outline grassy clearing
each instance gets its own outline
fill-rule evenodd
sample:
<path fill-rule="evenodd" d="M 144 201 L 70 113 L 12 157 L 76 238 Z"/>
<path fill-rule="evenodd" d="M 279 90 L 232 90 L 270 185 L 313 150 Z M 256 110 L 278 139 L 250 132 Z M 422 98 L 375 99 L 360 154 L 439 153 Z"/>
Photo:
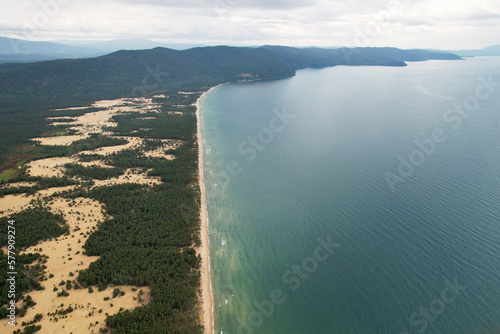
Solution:
<path fill-rule="evenodd" d="M 26 163 L 29 161 L 24 160 L 23 161 L 19 161 L 16 165 L 16 167 L 20 168 L 21 167 Z"/>
<path fill-rule="evenodd" d="M 19 171 L 15 169 L 9 169 L 2 171 L 0 174 L 0 181 L 7 181 L 16 177 Z"/>
<path fill-rule="evenodd" d="M 64 130 L 63 130 L 57 129 L 59 130 L 54 130 L 46 132 L 47 133 L 42 134 L 42 137 L 50 137 L 65 136 L 71 134 L 68 131 Z"/>

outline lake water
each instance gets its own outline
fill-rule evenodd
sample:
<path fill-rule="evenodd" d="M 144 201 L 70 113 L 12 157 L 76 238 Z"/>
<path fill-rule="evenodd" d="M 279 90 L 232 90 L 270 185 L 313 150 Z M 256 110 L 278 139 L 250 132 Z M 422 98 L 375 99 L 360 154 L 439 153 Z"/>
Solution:
<path fill-rule="evenodd" d="M 201 100 L 201 108 L 205 179 L 209 217 L 216 333 L 276 333 L 403 334 L 424 333 L 473 334 L 500 333 L 500 84 L 500 58 L 491 57 L 452 61 L 410 62 L 407 67 L 335 67 L 317 70 L 307 69 L 288 79 L 219 86 Z"/>

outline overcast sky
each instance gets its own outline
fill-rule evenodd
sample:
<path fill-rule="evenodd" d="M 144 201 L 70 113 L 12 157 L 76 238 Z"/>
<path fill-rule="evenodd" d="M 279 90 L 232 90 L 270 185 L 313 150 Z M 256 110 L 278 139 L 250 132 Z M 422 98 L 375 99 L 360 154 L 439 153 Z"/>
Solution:
<path fill-rule="evenodd" d="M 165 42 L 213 45 L 252 45 L 275 44 L 297 46 L 393 46 L 403 48 L 430 48 L 451 49 L 480 48 L 494 44 L 500 44 L 500 0 L 289 0 L 63 0 L 2 0 L 0 15 L 0 36 L 34 40 L 87 39 L 101 40 L 105 39 L 142 38 Z"/>

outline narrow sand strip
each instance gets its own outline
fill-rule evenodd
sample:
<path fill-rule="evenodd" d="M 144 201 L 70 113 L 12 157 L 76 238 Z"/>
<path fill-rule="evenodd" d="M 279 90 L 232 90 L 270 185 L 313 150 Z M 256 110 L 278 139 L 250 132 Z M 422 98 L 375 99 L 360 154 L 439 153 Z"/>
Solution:
<path fill-rule="evenodd" d="M 201 267 L 201 275 L 202 301 L 203 309 L 202 320 L 206 334 L 214 334 L 214 319 L 213 314 L 214 310 L 213 301 L 213 297 L 211 281 L 211 263 L 210 258 L 209 225 L 208 215 L 206 205 L 205 188 L 203 174 L 203 144 L 201 134 L 200 111 L 199 103 L 202 98 L 216 87 L 214 87 L 202 94 L 196 103 L 197 109 L 197 138 L 199 154 L 198 162 L 199 166 L 199 181 L 201 196 L 201 209 L 200 213 L 201 225 L 201 245 L 198 250 L 198 252 L 201 256 L 202 260 Z"/>

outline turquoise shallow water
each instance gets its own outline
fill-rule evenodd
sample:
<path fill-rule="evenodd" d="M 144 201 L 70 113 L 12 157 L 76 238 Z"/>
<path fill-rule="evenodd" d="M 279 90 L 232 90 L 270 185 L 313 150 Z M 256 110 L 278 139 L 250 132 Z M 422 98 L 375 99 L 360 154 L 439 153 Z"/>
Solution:
<path fill-rule="evenodd" d="M 483 334 L 500 332 L 500 87 L 483 82 L 500 81 L 500 58 L 477 58 L 461 61 L 435 61 L 411 63 L 405 68 L 375 67 L 340 67 L 300 71 L 294 78 L 272 81 L 222 85 L 201 100 L 202 133 L 204 144 L 204 167 L 210 230 L 216 333 L 352 333 L 356 334 L 419 333 Z"/>

